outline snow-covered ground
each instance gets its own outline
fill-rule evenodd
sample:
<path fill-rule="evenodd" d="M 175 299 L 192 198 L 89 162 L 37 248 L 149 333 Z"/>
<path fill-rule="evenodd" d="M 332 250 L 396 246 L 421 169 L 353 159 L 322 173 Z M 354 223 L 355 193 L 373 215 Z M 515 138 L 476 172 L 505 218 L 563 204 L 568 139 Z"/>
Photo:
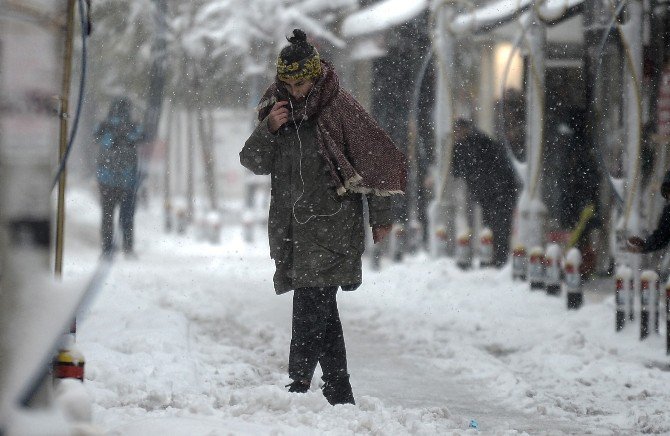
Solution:
<path fill-rule="evenodd" d="M 118 257 L 95 301 L 80 314 L 77 343 L 86 358 L 86 389 L 93 400 L 93 423 L 110 435 L 132 435 L 327 434 L 521 434 L 609 434 L 670 433 L 670 381 L 663 339 L 654 335 L 644 342 L 638 341 L 639 325 L 630 325 L 620 334 L 614 332 L 614 308 L 611 296 L 568 313 L 565 300 L 529 291 L 527 285 L 511 281 L 509 269 L 460 272 L 449 259 L 432 260 L 423 254 L 408 258 L 401 264 L 384 263 L 381 272 L 364 269 L 364 285 L 356 292 L 340 293 L 339 304 L 348 350 L 350 372 L 357 404 L 331 407 L 322 396 L 316 376 L 309 394 L 289 394 L 284 386 L 289 382 L 286 372 L 290 330 L 291 294 L 276 297 L 272 288 L 273 265 L 262 233 L 254 246 L 243 243 L 239 226 L 225 227 L 220 246 L 197 241 L 188 235 L 164 234 L 159 199 L 137 212 L 137 261 Z M 99 211 L 94 191 L 79 188 L 69 192 L 65 276 L 75 279 L 91 271 L 98 260 Z M 472 419 L 478 423 L 478 430 L 468 429 Z"/>

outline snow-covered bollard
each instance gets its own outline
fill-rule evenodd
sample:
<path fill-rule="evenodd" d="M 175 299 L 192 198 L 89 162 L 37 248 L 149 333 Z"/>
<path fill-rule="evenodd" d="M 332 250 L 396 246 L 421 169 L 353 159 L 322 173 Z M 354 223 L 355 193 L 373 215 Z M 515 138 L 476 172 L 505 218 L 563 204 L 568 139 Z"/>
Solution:
<path fill-rule="evenodd" d="M 484 227 L 480 233 L 479 248 L 480 267 L 491 267 L 493 264 L 493 233 L 490 228 Z"/>
<path fill-rule="evenodd" d="M 544 268 L 544 250 L 540 247 L 535 247 L 531 249 L 529 257 L 529 273 L 528 273 L 530 284 L 530 289 L 533 290 L 543 289 L 545 285 Z"/>
<path fill-rule="evenodd" d="M 187 203 L 185 198 L 181 197 L 178 197 L 173 200 L 173 209 L 175 216 L 176 228 L 177 234 L 184 234 L 189 223 L 188 208 Z"/>
<path fill-rule="evenodd" d="M 571 248 L 566 255 L 564 270 L 565 274 L 565 280 L 567 299 L 567 309 L 579 309 L 583 303 L 583 293 L 580 269 L 582 258 L 580 250 L 576 248 Z"/>
<path fill-rule="evenodd" d="M 646 270 L 641 273 L 640 288 L 640 340 L 644 340 L 649 335 L 650 315 L 652 302 L 654 299 L 653 295 L 657 292 L 658 275 L 653 270 Z"/>
<path fill-rule="evenodd" d="M 547 247 L 544 259 L 545 271 L 545 284 L 547 295 L 560 296 L 561 292 L 561 272 L 560 267 L 561 249 L 558 244 L 552 243 Z"/>
<path fill-rule="evenodd" d="M 615 297 L 616 307 L 615 330 L 618 331 L 622 330 L 625 326 L 626 320 L 626 311 L 628 296 L 631 291 L 631 285 L 632 281 L 631 279 L 632 273 L 630 269 L 624 266 L 617 269 L 616 280 L 615 278 L 616 288 L 616 293 Z"/>
<path fill-rule="evenodd" d="M 472 267 L 472 255 L 471 236 L 468 230 L 462 233 L 457 237 L 456 254 L 457 261 L 455 262 L 460 269 L 467 270 Z"/>
<path fill-rule="evenodd" d="M 207 238 L 211 244 L 220 244 L 220 236 L 222 224 L 221 214 L 216 210 L 212 210 L 207 213 L 205 220 L 206 224 Z"/>
<path fill-rule="evenodd" d="M 518 280 L 525 281 L 527 277 L 527 270 L 528 266 L 527 261 L 527 255 L 525 247 L 522 245 L 518 245 L 513 248 L 512 267 L 512 280 Z"/>
<path fill-rule="evenodd" d="M 83 355 L 75 345 L 74 337 L 72 334 L 68 334 L 63 337 L 57 354 L 53 362 L 53 377 L 56 379 L 61 379 L 70 378 L 77 379 L 83 382 L 84 380 L 84 374 L 85 360 Z"/>

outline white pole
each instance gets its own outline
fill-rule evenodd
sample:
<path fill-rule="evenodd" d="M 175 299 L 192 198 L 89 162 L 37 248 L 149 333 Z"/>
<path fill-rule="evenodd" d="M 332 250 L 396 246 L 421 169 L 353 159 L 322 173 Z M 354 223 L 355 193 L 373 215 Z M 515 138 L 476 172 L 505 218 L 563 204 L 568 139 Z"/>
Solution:
<path fill-rule="evenodd" d="M 641 231 L 640 206 L 641 191 L 640 182 L 640 147 L 642 116 L 641 106 L 642 50 L 642 21 L 643 7 L 641 1 L 633 0 L 626 5 L 627 22 L 619 28 L 621 34 L 624 53 L 624 98 L 623 111 L 626 137 L 625 186 L 625 195 L 624 212 L 620 224 L 617 249 L 621 250 L 627 235 L 639 235 Z M 640 292 L 641 255 L 629 253 L 623 256 L 616 256 L 620 263 L 627 262 L 633 271 L 634 285 L 634 293 Z"/>
<path fill-rule="evenodd" d="M 440 6 L 436 12 L 436 26 L 434 30 L 433 41 L 437 64 L 437 76 L 435 108 L 434 112 L 435 122 L 436 165 L 435 188 L 436 199 L 431 203 L 429 210 L 430 236 L 430 247 L 431 255 L 435 257 L 446 255 L 453 255 L 455 248 L 455 201 L 452 194 L 453 180 L 451 169 L 453 142 L 454 97 L 450 82 L 454 77 L 454 69 L 453 64 L 455 49 L 455 36 L 446 28 L 455 13 L 449 6 Z"/>
<path fill-rule="evenodd" d="M 541 177 L 544 134 L 545 86 L 545 62 L 546 28 L 533 9 L 529 14 L 526 41 L 530 53 L 527 65 L 526 124 L 527 172 L 525 176 L 526 180 L 520 196 L 518 207 L 518 236 L 520 244 L 527 250 L 534 247 L 544 247 L 545 231 L 545 225 L 547 210 L 541 196 Z"/>

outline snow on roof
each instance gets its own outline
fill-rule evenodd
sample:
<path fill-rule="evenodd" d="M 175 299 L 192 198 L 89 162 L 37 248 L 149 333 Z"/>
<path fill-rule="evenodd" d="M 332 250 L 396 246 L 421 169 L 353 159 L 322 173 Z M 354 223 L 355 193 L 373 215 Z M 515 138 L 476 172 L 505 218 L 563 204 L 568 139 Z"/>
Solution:
<path fill-rule="evenodd" d="M 501 0 L 479 8 L 471 12 L 460 14 L 454 19 L 450 25 L 450 30 L 457 34 L 484 29 L 490 27 L 494 27 L 508 20 L 518 13 L 522 12 L 532 4 L 534 0 Z"/>
<path fill-rule="evenodd" d="M 539 8 L 539 14 L 542 19 L 548 21 L 555 21 L 562 17 L 571 9 L 579 5 L 585 1 L 583 0 L 545 0 Z"/>
<path fill-rule="evenodd" d="M 344 37 L 353 37 L 371 33 L 387 29 L 396 25 L 402 24 L 415 17 L 428 7 L 428 0 L 385 0 L 365 9 L 356 12 L 346 18 L 343 23 L 341 33 Z"/>

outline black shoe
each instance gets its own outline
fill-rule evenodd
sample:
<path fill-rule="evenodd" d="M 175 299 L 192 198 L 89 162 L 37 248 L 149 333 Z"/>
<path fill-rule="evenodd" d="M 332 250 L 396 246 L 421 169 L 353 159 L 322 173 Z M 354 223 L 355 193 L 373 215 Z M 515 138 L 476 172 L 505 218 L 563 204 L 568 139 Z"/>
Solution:
<path fill-rule="evenodd" d="M 327 380 L 321 389 L 324 396 L 331 405 L 342 404 L 355 404 L 355 402 L 351 386 L 349 380 L 349 375 L 348 375 L 331 380 Z"/>
<path fill-rule="evenodd" d="M 305 393 L 309 390 L 310 386 L 310 384 L 300 380 L 296 380 L 291 383 L 285 386 L 289 388 L 289 392 L 292 393 Z"/>

